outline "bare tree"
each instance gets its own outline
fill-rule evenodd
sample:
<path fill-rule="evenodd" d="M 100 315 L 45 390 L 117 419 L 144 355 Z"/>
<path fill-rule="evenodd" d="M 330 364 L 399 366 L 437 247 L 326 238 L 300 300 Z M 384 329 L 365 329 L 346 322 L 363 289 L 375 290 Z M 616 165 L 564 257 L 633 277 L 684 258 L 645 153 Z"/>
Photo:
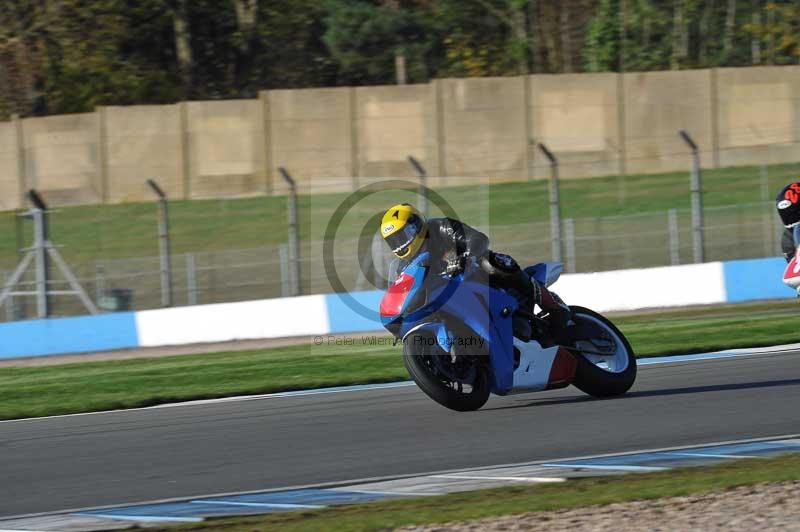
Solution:
<path fill-rule="evenodd" d="M 570 7 L 567 2 L 562 2 L 559 4 L 560 16 L 560 25 L 562 56 L 562 72 L 568 73 L 573 71 L 572 56 L 573 55 L 572 48 L 570 17 Z"/>
<path fill-rule="evenodd" d="M 234 0 L 237 23 L 239 30 L 243 36 L 239 43 L 239 49 L 242 54 L 248 54 L 252 46 L 253 41 L 255 37 L 255 31 L 257 23 L 258 7 L 258 0 Z"/>
<path fill-rule="evenodd" d="M 711 19 L 712 13 L 715 7 L 715 0 L 707 0 L 700 20 L 700 37 L 698 55 L 699 64 L 706 64 L 708 53 L 708 44 L 710 37 L 709 28 L 710 30 Z"/>
<path fill-rule="evenodd" d="M 406 57 L 402 49 L 399 48 L 394 51 L 396 82 L 399 86 L 407 83 L 407 68 Z M 382 6 L 395 10 L 399 10 L 400 8 L 399 0 L 382 0 Z"/>
<path fill-rule="evenodd" d="M 676 70 L 680 69 L 683 61 L 688 57 L 689 39 L 687 8 L 687 0 L 677 0 L 674 5 L 672 41 L 671 69 Z"/>
<path fill-rule="evenodd" d="M 170 5 L 173 17 L 173 26 L 175 38 L 175 46 L 179 72 L 184 86 L 184 97 L 189 97 L 191 93 L 192 83 L 192 69 L 193 61 L 191 45 L 191 37 L 188 16 L 188 0 L 173 0 Z"/>
<path fill-rule="evenodd" d="M 761 40 L 760 36 L 753 33 L 751 36 L 751 46 L 752 64 L 761 64 Z M 761 26 L 761 6 L 760 0 L 752 0 L 752 24 L 755 28 Z"/>
<path fill-rule="evenodd" d="M 735 30 L 736 10 L 737 4 L 736 0 L 728 0 L 727 5 L 724 36 L 723 41 L 723 55 L 726 60 L 729 58 L 732 51 L 733 39 Z"/>
<path fill-rule="evenodd" d="M 248 77 L 253 61 L 257 39 L 258 10 L 259 4 L 258 0 L 234 0 L 234 4 L 239 38 L 236 43 L 237 57 L 235 72 L 238 86 L 241 90 L 248 86 Z"/>

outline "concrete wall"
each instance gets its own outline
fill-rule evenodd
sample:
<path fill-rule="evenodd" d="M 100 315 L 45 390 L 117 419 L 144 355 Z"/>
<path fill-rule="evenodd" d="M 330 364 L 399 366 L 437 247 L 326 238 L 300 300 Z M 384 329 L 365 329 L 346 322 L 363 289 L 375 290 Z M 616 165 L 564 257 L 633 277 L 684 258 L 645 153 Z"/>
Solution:
<path fill-rule="evenodd" d="M 147 179 L 154 178 L 171 198 L 184 198 L 186 193 L 183 173 L 182 148 L 181 104 L 176 105 L 120 107 L 106 107 L 99 110 L 104 123 L 105 153 L 105 169 L 108 186 L 108 200 L 113 203 L 152 200 L 156 197 L 145 183 Z"/>
<path fill-rule="evenodd" d="M 25 119 L 21 120 L 23 167 L 26 188 L 35 188 L 43 193 L 52 205 L 83 203 L 98 203 L 103 201 L 103 185 L 101 177 L 101 157 L 99 144 L 100 132 L 100 122 L 97 113 L 77 114 Z"/>
<path fill-rule="evenodd" d="M 263 91 L 257 100 L 193 102 L 161 106 L 107 107 L 88 114 L 56 116 L 0 123 L 0 209 L 19 207 L 21 189 L 39 187 L 52 204 L 140 201 L 152 198 L 143 181 L 155 177 L 173 198 L 221 197 L 286 192 L 286 186 L 276 170 L 282 165 L 291 171 L 303 192 L 343 192 L 380 178 L 414 176 L 406 160 L 412 154 L 427 167 L 431 186 L 539 178 L 549 175 L 548 163 L 535 146 L 544 142 L 560 159 L 562 177 L 585 177 L 687 170 L 690 152 L 676 132 L 685 128 L 700 146 L 703 167 L 790 162 L 800 161 L 797 121 L 800 111 L 800 66 L 789 66 L 615 74 L 578 74 L 436 80 L 423 85 Z"/>
<path fill-rule="evenodd" d="M 623 171 L 622 131 L 620 121 L 620 79 L 617 74 L 602 74 L 537 75 L 531 77 L 531 88 L 529 101 L 532 123 L 532 139 L 545 145 L 558 156 L 562 177 L 580 177 L 613 175 Z M 535 177 L 549 177 L 549 162 L 538 149 L 533 149 Z"/>
<path fill-rule="evenodd" d="M 356 122 L 355 136 L 357 147 L 356 171 L 360 182 L 369 182 L 371 177 L 393 176 L 402 177 L 411 177 L 415 175 L 407 160 L 408 156 L 414 157 L 435 174 L 439 164 L 437 148 L 436 96 L 433 85 L 409 85 L 403 86 L 363 87 L 355 88 Z"/>
<path fill-rule="evenodd" d="M 709 149 L 712 145 L 711 70 L 697 70 L 696 71 L 636 73 L 623 75 L 624 133 L 626 168 L 629 173 L 649 173 L 685 170 L 690 166 L 686 143 L 677 135 L 679 130 L 686 130 L 701 148 L 701 164 L 711 166 L 713 160 Z"/>
<path fill-rule="evenodd" d="M 440 96 L 444 164 L 442 168 L 444 175 L 454 177 L 453 184 L 462 183 L 466 180 L 514 180 L 527 178 L 527 144 L 526 82 L 523 77 L 505 78 L 447 79 L 438 81 Z"/>
<path fill-rule="evenodd" d="M 285 192 L 286 186 L 274 169 L 281 166 L 289 169 L 303 191 L 334 191 L 342 187 L 350 189 L 351 181 L 343 178 L 355 174 L 353 131 L 354 126 L 352 120 L 354 91 L 349 88 L 330 89 L 278 90 L 261 94 L 267 101 L 270 130 L 270 156 L 274 191 Z"/>
<path fill-rule="evenodd" d="M 0 123 L 0 170 L 0 210 L 11 210 L 21 207 L 21 179 L 19 173 L 19 152 L 17 146 L 17 122 Z"/>
<path fill-rule="evenodd" d="M 189 168 L 190 197 L 199 198 L 265 193 L 268 187 L 266 171 L 265 139 L 263 107 L 258 100 L 235 100 L 231 101 L 193 102 L 186 103 Z"/>
<path fill-rule="evenodd" d="M 800 66 L 762 67 L 731 69 L 721 69 L 716 72 L 717 102 L 717 120 L 719 135 L 719 163 L 723 166 L 750 164 L 756 159 L 772 163 L 793 162 L 798 161 L 798 130 L 797 121 L 800 116 Z"/>

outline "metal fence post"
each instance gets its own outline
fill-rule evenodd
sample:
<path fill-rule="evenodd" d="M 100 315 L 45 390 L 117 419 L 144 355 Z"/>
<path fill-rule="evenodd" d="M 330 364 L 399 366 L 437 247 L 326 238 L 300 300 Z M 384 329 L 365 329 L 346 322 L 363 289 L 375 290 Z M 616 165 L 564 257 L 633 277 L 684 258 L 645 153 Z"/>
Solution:
<path fill-rule="evenodd" d="M 105 291 L 105 268 L 104 264 L 100 263 L 95 263 L 95 300 L 99 307 L 102 298 Z"/>
<path fill-rule="evenodd" d="M 420 201 L 420 210 L 427 218 L 428 214 L 427 180 L 427 173 L 424 167 L 412 156 L 408 156 L 408 160 L 414 169 L 420 181 L 419 194 L 421 198 Z"/>
<path fill-rule="evenodd" d="M 49 238 L 47 205 L 35 189 L 30 189 L 27 193 L 29 199 L 34 207 L 24 215 L 34 220 L 34 245 L 25 251 L 24 256 L 0 292 L 0 307 L 11 297 L 18 296 L 36 296 L 38 318 L 49 318 L 51 309 L 49 299 L 50 295 L 76 295 L 91 314 L 97 314 L 98 310 L 94 303 L 88 296 L 68 265 Z M 65 281 L 69 284 L 70 290 L 54 290 L 50 288 L 50 258 L 60 271 Z M 35 263 L 35 291 L 15 291 L 14 287 L 21 281 L 31 263 Z"/>
<path fill-rule="evenodd" d="M 50 272 L 48 256 L 46 252 L 47 232 L 47 225 L 44 210 L 38 206 L 32 210 L 32 214 L 34 221 L 34 242 L 36 269 L 36 287 L 37 317 L 42 318 L 47 318 L 50 314 L 50 307 L 48 293 L 48 287 L 50 279 Z"/>
<path fill-rule="evenodd" d="M 171 259 L 171 247 L 169 233 L 169 217 L 167 196 L 157 183 L 152 179 L 148 179 L 147 183 L 159 198 L 159 222 L 160 260 L 161 294 L 162 307 L 171 307 L 173 304 L 172 276 Z"/>
<path fill-rule="evenodd" d="M 679 134 L 692 151 L 691 186 L 692 223 L 693 239 L 693 261 L 696 263 L 704 262 L 705 256 L 703 216 L 702 189 L 699 150 L 698 146 L 685 130 L 680 130 Z"/>
<path fill-rule="evenodd" d="M 551 170 L 551 175 L 549 199 L 552 242 L 552 257 L 554 261 L 558 262 L 562 261 L 562 246 L 561 223 L 560 201 L 559 192 L 559 172 L 558 161 L 554 154 L 543 144 L 539 142 L 538 146 L 540 150 L 550 162 Z"/>
<path fill-rule="evenodd" d="M 564 225 L 566 256 L 566 271 L 570 273 L 574 273 L 577 271 L 576 262 L 575 230 L 573 218 L 568 218 L 564 220 Z"/>
<path fill-rule="evenodd" d="M 16 308 L 15 304 L 16 302 L 14 297 L 10 295 L 8 302 L 6 306 L 6 321 L 10 322 L 15 320 Z M 11 276 L 10 272 L 3 272 L 4 286 L 7 284 Z"/>
<path fill-rule="evenodd" d="M 35 255 L 36 271 L 35 275 L 36 285 L 37 317 L 46 319 L 50 314 L 50 300 L 48 294 L 48 290 L 51 277 L 50 272 L 50 263 L 47 251 L 47 244 L 49 240 L 49 228 L 47 212 L 47 206 L 41 197 L 34 189 L 28 191 L 28 198 L 35 207 L 30 211 L 30 215 L 34 222 L 34 242 L 33 247 Z"/>
<path fill-rule="evenodd" d="M 296 296 L 301 294 L 299 230 L 298 223 L 297 192 L 296 182 L 283 166 L 278 168 L 281 175 L 288 185 L 290 190 L 290 194 L 288 200 L 289 246 L 289 260 L 291 268 L 292 278 L 292 291 L 291 295 Z"/>
<path fill-rule="evenodd" d="M 287 297 L 291 295 L 291 286 L 292 288 L 291 275 L 289 267 L 288 247 L 284 244 L 280 244 L 278 249 L 279 255 L 281 278 L 281 297 Z"/>
<path fill-rule="evenodd" d="M 187 305 L 197 305 L 197 291 L 196 268 L 195 253 L 185 253 L 186 271 L 187 293 Z"/>
<path fill-rule="evenodd" d="M 677 209 L 670 209 L 668 212 L 668 230 L 670 247 L 670 265 L 680 265 L 680 240 L 678 220 Z"/>

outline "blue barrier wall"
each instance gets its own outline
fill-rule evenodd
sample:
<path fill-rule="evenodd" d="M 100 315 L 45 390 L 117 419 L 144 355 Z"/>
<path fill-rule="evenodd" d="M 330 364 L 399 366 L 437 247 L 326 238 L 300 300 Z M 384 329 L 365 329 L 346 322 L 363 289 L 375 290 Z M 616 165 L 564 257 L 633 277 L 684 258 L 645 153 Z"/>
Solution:
<path fill-rule="evenodd" d="M 791 298 L 795 296 L 795 290 L 781 282 L 782 276 L 787 264 L 783 258 L 765 258 L 759 259 L 732 261 L 723 263 L 723 271 L 727 298 L 727 302 L 741 302 L 755 300 Z"/>
<path fill-rule="evenodd" d="M 326 295 L 326 303 L 328 311 L 330 333 L 342 333 L 380 330 L 382 327 L 378 311 L 383 292 L 378 290 Z"/>
<path fill-rule="evenodd" d="M 0 324 L 0 359 L 109 350 L 138 347 L 138 339 L 134 313 L 129 312 L 96 316 L 61 318 L 15 322 Z"/>
<path fill-rule="evenodd" d="M 162 326 L 161 319 L 142 319 L 145 315 L 156 311 L 140 313 L 122 313 L 95 316 L 24 321 L 0 324 L 0 359 L 121 349 L 157 344 L 152 329 Z M 786 262 L 780 257 L 729 262 L 703 265 L 670 270 L 671 285 L 690 285 L 691 281 L 712 282 L 720 286 L 716 302 L 734 302 L 795 297 L 795 291 L 780 282 Z M 382 330 L 378 313 L 382 292 L 377 290 L 320 296 L 306 296 L 285 301 L 269 299 L 264 320 L 280 310 L 291 309 L 303 320 L 303 332 L 293 334 L 335 334 Z M 217 305 L 168 309 L 170 318 L 190 332 L 194 329 L 198 312 L 211 313 L 214 317 L 214 332 L 223 337 L 239 338 L 235 316 L 250 313 L 254 301 Z M 593 291 L 612 290 L 617 294 L 633 276 L 653 277 L 652 283 L 666 282 L 662 268 L 649 271 L 602 272 L 591 278 Z M 681 302 L 642 298 L 638 293 L 636 303 L 654 307 L 677 304 Z M 186 343 L 209 341 L 199 331 L 197 336 L 186 333 Z M 568 274 L 562 282 L 565 289 L 570 286 Z M 624 297 L 617 303 L 632 302 Z M 583 273 L 572 278 L 575 282 Z"/>

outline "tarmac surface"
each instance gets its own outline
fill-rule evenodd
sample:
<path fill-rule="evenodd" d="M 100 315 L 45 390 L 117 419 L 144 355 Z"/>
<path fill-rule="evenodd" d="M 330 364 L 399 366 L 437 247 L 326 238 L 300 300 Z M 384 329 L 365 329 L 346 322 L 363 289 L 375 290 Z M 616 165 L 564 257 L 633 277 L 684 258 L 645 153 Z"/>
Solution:
<path fill-rule="evenodd" d="M 135 410 L 0 422 L 0 517 L 171 498 L 295 486 L 503 464 L 771 436 L 800 432 L 800 359 L 797 351 L 787 353 L 642 366 L 634 389 L 624 397 L 610 400 L 594 400 L 575 388 L 502 398 L 494 397 L 480 412 L 452 413 L 433 402 L 414 386 L 332 393 L 221 400 Z"/>

